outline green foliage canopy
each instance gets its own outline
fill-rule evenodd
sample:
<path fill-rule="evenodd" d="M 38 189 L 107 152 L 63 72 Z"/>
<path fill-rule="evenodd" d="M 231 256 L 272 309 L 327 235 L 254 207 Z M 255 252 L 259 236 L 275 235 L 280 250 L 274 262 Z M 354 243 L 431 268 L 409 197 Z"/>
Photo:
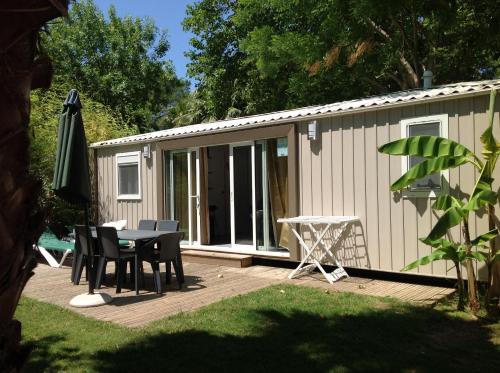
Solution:
<path fill-rule="evenodd" d="M 82 0 L 72 5 L 68 20 L 61 20 L 50 25 L 48 34 L 43 38 L 43 45 L 54 64 L 56 82 L 68 84 L 84 93 L 90 98 L 105 105 L 121 115 L 124 120 L 137 126 L 141 132 L 154 129 L 156 120 L 177 98 L 186 88 L 185 82 L 177 78 L 172 63 L 164 57 L 169 49 L 166 31 L 160 31 L 151 19 L 147 18 L 118 17 L 114 8 L 110 6 L 107 17 L 96 7 L 92 0 Z"/>
<path fill-rule="evenodd" d="M 336 0 L 202 0 L 188 7 L 184 27 L 194 34 L 191 43 L 189 74 L 198 81 L 198 93 L 206 108 L 206 116 L 221 119 L 235 114 L 253 114 L 294 107 L 331 102 L 420 86 L 420 80 L 425 67 L 434 71 L 436 84 L 489 78 L 499 73 L 500 59 L 500 2 L 496 0 L 418 1 Z"/>

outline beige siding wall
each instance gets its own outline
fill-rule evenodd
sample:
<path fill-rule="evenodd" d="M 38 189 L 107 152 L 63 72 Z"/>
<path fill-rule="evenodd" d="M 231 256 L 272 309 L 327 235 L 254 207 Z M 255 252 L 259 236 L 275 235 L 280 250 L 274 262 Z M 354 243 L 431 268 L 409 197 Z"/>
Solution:
<path fill-rule="evenodd" d="M 141 175 L 140 179 L 141 187 L 141 200 L 117 200 L 116 161 L 116 154 L 141 150 L 141 145 L 134 145 L 104 148 L 99 148 L 97 165 L 98 169 L 98 183 L 99 223 L 115 220 L 127 219 L 127 227 L 131 229 L 136 228 L 140 219 L 157 219 L 161 212 L 158 211 L 159 201 L 158 197 L 162 194 L 161 188 L 158 188 L 158 180 L 157 175 L 159 171 L 161 175 L 161 162 L 157 161 L 155 145 L 151 144 L 152 156 L 148 159 L 140 156 L 141 166 Z"/>
<path fill-rule="evenodd" d="M 377 147 L 389 141 L 399 139 L 401 135 L 400 119 L 444 113 L 449 114 L 449 137 L 462 143 L 478 154 L 481 149 L 479 137 L 487 125 L 488 95 L 422 104 L 391 109 L 367 111 L 362 113 L 319 119 L 320 139 L 315 141 L 307 141 L 307 123 L 298 126 L 300 209 L 301 215 L 355 215 L 360 217 L 362 223 L 355 228 L 355 233 L 344 245 L 339 252 L 346 266 L 377 269 L 387 271 L 397 271 L 419 257 L 430 253 L 430 248 L 419 242 L 417 238 L 426 236 L 437 219 L 430 209 L 433 198 L 408 198 L 389 191 L 390 184 L 402 175 L 401 158 L 378 154 Z M 460 187 L 465 191 L 472 191 L 477 173 L 471 164 L 450 171 L 450 188 Z M 451 263 L 437 262 L 413 271 L 423 274 L 442 276 L 455 276 Z M 486 219 L 473 218 L 471 222 L 472 236 L 488 231 Z M 452 230 L 454 238 L 460 240 L 460 226 Z M 496 129 L 499 121 L 497 104 Z M 484 269 L 480 268 L 481 278 L 485 275 Z"/>

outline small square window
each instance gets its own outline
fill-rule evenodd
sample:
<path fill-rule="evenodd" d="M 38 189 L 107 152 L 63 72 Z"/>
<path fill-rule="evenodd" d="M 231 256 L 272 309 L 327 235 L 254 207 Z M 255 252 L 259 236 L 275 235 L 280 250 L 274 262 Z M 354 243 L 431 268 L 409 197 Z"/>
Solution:
<path fill-rule="evenodd" d="M 401 137 L 427 136 L 435 136 L 448 137 L 448 115 L 444 114 L 442 115 L 436 115 L 425 117 L 413 118 L 401 120 Z M 407 189 L 408 194 L 418 196 L 431 196 L 436 194 L 434 192 L 441 190 L 443 186 L 442 181 L 448 178 L 448 174 L 445 170 L 444 172 L 439 172 L 417 180 Z M 406 173 L 412 167 L 423 161 L 424 157 L 414 156 L 403 157 L 402 166 L 402 174 Z"/>
<path fill-rule="evenodd" d="M 140 199 L 140 152 L 134 152 L 132 153 L 122 153 L 116 155 L 117 173 L 117 193 L 118 199 Z"/>
<path fill-rule="evenodd" d="M 139 191 L 138 186 L 138 164 L 121 164 L 118 166 L 119 182 L 118 181 L 119 189 L 119 195 L 123 195 L 138 194 Z"/>
<path fill-rule="evenodd" d="M 440 122 L 427 122 L 429 123 L 412 124 L 408 126 L 408 137 L 419 136 L 440 136 Z M 440 177 L 441 178 L 440 173 L 434 173 L 434 174 L 427 176 L 416 181 L 410 186 L 410 190 L 437 189 L 441 187 Z M 409 156 L 408 159 L 408 169 L 423 161 L 425 158 L 417 156 Z"/>

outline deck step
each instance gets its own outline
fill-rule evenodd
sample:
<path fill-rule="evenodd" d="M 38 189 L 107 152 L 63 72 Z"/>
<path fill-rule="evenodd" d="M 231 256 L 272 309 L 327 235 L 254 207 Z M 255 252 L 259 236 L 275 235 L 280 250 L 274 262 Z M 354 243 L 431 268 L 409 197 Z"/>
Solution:
<path fill-rule="evenodd" d="M 192 262 L 202 264 L 206 264 L 219 265 L 238 268 L 243 268 L 248 267 L 252 265 L 252 256 L 247 255 L 219 252 L 199 250 L 182 250 L 182 257 L 184 261 L 188 262 Z"/>

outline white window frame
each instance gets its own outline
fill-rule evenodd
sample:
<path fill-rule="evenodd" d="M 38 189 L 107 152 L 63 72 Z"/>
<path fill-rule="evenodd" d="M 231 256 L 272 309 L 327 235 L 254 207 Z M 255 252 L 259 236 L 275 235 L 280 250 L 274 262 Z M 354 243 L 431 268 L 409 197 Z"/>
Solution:
<path fill-rule="evenodd" d="M 141 156 L 141 151 L 133 151 L 135 152 L 117 153 L 115 157 L 115 165 L 116 173 L 115 171 L 116 181 L 116 190 L 117 200 L 141 200 Z M 120 161 L 120 158 L 126 158 L 133 157 L 137 157 L 138 173 L 138 194 L 120 194 L 119 187 L 119 164 L 131 164 L 135 162 L 125 161 L 124 160 Z"/>
<path fill-rule="evenodd" d="M 448 138 L 448 114 L 439 114 L 437 115 L 433 115 L 409 118 L 400 120 L 401 134 L 401 138 L 409 137 L 409 127 L 413 125 L 417 125 L 439 122 L 439 136 L 441 137 Z M 441 172 L 441 187 L 438 189 L 429 189 L 425 188 L 419 189 L 413 189 L 407 188 L 403 191 L 403 195 L 407 197 L 436 197 L 440 194 L 449 190 L 449 171 L 445 170 Z M 405 155 L 402 159 L 402 174 L 406 173 L 409 168 L 409 157 Z"/>

